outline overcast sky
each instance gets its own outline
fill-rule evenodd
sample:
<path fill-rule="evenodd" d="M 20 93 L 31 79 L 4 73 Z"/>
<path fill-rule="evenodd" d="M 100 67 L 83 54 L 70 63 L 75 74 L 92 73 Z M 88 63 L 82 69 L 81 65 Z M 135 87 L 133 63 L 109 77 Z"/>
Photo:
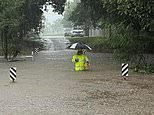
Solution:
<path fill-rule="evenodd" d="M 49 6 L 48 8 L 48 12 L 44 11 L 44 15 L 46 19 L 46 21 L 52 24 L 55 23 L 53 22 L 63 17 L 62 15 L 58 15 L 57 13 L 52 12 L 52 8 Z"/>
<path fill-rule="evenodd" d="M 52 24 L 57 20 L 61 18 L 63 18 L 63 16 L 62 15 L 58 15 L 57 13 L 52 12 L 52 9 L 49 5 L 48 8 L 48 12 L 44 11 L 44 15 L 46 19 L 46 21 Z M 69 1 L 74 1 L 72 0 L 66 0 Z"/>

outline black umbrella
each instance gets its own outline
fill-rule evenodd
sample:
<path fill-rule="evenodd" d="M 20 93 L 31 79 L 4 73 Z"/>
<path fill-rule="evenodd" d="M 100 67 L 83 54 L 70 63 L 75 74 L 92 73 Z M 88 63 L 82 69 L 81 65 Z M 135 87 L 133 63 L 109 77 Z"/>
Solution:
<path fill-rule="evenodd" d="M 88 46 L 88 45 L 81 43 L 75 43 L 67 47 L 69 49 L 76 49 L 74 50 L 83 49 L 91 50 L 93 49 Z"/>

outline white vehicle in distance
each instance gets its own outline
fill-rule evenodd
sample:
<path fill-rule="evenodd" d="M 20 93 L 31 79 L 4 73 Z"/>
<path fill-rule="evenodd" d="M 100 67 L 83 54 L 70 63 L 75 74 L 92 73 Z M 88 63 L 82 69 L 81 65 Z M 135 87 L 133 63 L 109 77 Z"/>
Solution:
<path fill-rule="evenodd" d="M 77 36 L 82 37 L 84 36 L 84 30 L 80 28 L 74 28 L 71 32 L 71 36 L 74 37 L 79 37 Z"/>
<path fill-rule="evenodd" d="M 71 36 L 71 32 L 72 28 L 64 28 L 64 36 Z"/>

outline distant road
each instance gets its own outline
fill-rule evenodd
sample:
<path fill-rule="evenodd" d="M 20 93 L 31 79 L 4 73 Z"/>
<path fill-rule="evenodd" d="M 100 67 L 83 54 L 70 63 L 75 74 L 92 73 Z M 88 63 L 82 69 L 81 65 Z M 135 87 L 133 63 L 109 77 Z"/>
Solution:
<path fill-rule="evenodd" d="M 69 43 L 70 42 L 66 39 L 65 38 L 64 36 L 42 36 L 44 42 L 47 49 L 47 50 L 51 51 L 64 50 L 65 50 L 67 46 Z"/>

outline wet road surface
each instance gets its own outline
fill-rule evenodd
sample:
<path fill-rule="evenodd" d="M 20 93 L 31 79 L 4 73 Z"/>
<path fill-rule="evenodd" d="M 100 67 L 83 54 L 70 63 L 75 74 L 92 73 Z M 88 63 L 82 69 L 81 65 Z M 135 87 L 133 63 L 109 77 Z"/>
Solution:
<path fill-rule="evenodd" d="M 127 82 L 123 80 L 120 75 L 120 64 L 114 61 L 112 54 L 88 53 L 87 54 L 91 61 L 91 68 L 89 71 L 75 72 L 73 69 L 73 65 L 71 62 L 71 57 L 76 52 L 69 50 L 61 50 L 65 47 L 59 44 L 58 45 L 63 47 L 55 51 L 55 46 L 53 46 L 54 50 L 46 51 L 41 52 L 36 56 L 35 61 L 25 61 L 5 63 L 0 63 L 0 115 L 138 115 L 136 114 L 145 115 L 154 115 L 154 79 L 153 75 L 145 76 L 132 73 Z M 16 66 L 17 68 L 17 79 L 16 83 L 9 82 L 9 67 Z M 55 39 L 51 40 L 54 44 Z"/>

